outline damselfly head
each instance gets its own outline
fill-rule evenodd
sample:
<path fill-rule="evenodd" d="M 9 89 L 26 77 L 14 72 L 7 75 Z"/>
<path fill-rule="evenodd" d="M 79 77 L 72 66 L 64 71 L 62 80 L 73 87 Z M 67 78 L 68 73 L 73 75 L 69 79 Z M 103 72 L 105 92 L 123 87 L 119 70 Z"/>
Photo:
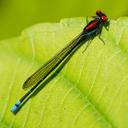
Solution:
<path fill-rule="evenodd" d="M 108 20 L 107 17 L 102 11 L 98 10 L 97 9 L 96 14 L 102 21 L 102 22 L 106 22 Z"/>
<path fill-rule="evenodd" d="M 98 10 L 97 9 L 96 14 L 99 19 L 103 24 L 107 31 L 108 29 L 108 27 L 110 23 L 110 21 L 107 16 L 107 15 L 102 12 L 103 11 Z"/>

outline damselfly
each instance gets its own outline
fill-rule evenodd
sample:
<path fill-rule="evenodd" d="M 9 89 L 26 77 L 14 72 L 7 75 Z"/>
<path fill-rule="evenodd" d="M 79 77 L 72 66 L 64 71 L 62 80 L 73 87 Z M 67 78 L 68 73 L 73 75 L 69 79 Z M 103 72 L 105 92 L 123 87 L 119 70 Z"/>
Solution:
<path fill-rule="evenodd" d="M 55 55 L 47 62 L 43 65 L 34 73 L 24 82 L 23 87 L 24 88 L 26 88 L 32 86 L 32 88 L 20 99 L 14 105 L 11 110 L 11 112 L 16 113 L 18 109 L 19 109 L 21 105 L 32 93 L 40 84 L 56 67 L 70 54 L 82 41 L 88 42 L 86 41 L 91 40 L 98 35 L 100 38 L 100 36 L 103 26 L 108 30 L 109 22 L 109 21 L 106 15 L 102 12 L 98 10 L 97 12 L 96 10 L 96 16 L 93 16 L 93 20 L 88 23 L 84 28 L 82 32 L 74 39 L 60 51 Z"/>

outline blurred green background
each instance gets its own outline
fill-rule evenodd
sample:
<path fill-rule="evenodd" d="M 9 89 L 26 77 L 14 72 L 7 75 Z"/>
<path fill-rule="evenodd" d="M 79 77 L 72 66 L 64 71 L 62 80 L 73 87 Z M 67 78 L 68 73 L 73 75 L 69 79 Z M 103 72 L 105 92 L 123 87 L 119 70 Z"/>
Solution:
<path fill-rule="evenodd" d="M 123 0 L 119 1 L 119 0 L 114 1 L 110 0 L 87 0 L 89 1 L 83 0 L 0 0 L 0 39 L 10 38 L 11 37 L 19 35 L 22 30 L 27 27 L 41 22 L 58 22 L 63 18 L 77 17 L 90 16 L 95 15 L 95 10 L 99 9 L 103 10 L 110 18 L 114 19 L 122 16 L 127 16 L 128 14 L 128 4 L 127 0 Z"/>

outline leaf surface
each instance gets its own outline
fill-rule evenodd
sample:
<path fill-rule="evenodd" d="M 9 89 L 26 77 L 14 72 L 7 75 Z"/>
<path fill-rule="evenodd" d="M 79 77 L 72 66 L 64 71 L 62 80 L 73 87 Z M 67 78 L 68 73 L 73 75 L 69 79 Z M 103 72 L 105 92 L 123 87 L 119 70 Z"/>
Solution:
<path fill-rule="evenodd" d="M 80 18 L 64 19 L 59 22 L 61 23 L 48 23 L 38 24 L 26 29 L 22 32 L 21 36 L 6 40 L 0 41 L 0 78 L 1 76 L 0 85 L 0 127 L 5 128 L 36 128 L 86 128 L 128 128 L 128 113 L 127 115 L 128 107 L 128 43 L 128 18 L 124 17 L 115 21 L 111 20 L 109 31 L 103 30 L 101 36 L 105 42 L 105 46 L 97 36 L 92 42 L 88 49 L 83 53 L 86 46 L 84 45 L 79 48 L 62 68 L 60 71 L 56 71 L 56 75 L 49 80 L 47 80 L 42 84 L 46 85 L 44 88 L 40 87 L 36 93 L 27 101 L 16 115 L 13 115 L 10 111 L 12 105 L 26 92 L 22 89 L 22 85 L 26 78 L 47 61 L 56 53 L 60 50 L 70 41 L 81 32 L 86 23 L 85 18 Z M 55 74 L 54 70 L 53 74 Z"/>

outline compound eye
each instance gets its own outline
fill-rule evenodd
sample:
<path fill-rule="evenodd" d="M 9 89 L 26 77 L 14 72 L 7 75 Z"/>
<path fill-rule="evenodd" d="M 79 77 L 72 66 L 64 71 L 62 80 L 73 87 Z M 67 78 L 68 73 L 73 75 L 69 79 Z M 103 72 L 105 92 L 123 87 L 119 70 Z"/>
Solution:
<path fill-rule="evenodd" d="M 107 19 L 107 17 L 106 16 L 102 16 L 101 18 L 104 23 Z"/>

